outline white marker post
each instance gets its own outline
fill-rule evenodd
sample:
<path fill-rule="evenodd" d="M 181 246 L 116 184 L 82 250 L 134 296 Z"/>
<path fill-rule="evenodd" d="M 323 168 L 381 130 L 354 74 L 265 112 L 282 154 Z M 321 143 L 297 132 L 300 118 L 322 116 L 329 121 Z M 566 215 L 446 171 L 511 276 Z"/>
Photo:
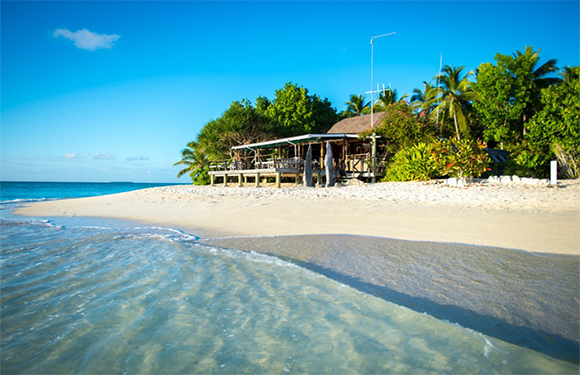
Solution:
<path fill-rule="evenodd" d="M 550 176 L 550 185 L 555 186 L 557 185 L 557 162 L 558 161 L 555 160 L 551 161 Z"/>

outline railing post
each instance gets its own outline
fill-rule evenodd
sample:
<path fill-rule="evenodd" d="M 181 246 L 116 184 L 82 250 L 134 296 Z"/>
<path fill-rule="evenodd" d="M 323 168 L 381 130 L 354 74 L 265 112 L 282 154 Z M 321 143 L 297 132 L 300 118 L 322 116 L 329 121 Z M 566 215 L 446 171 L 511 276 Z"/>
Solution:
<path fill-rule="evenodd" d="M 214 183 L 215 175 L 211 174 L 213 175 L 210 175 L 210 186 L 214 186 Z"/>

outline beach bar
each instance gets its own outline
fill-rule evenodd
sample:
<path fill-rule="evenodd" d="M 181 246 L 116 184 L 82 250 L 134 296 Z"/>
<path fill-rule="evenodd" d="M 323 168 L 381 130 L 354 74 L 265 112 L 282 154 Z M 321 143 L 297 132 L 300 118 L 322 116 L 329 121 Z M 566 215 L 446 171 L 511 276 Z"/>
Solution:
<path fill-rule="evenodd" d="M 226 186 L 231 178 L 240 186 L 252 179 L 255 185 L 259 187 L 261 178 L 274 177 L 276 181 L 276 187 L 280 187 L 283 178 L 292 178 L 299 184 L 304 173 L 306 156 L 308 149 L 312 151 L 312 161 L 310 167 L 318 185 L 322 185 L 322 180 L 326 178 L 324 165 L 328 144 L 332 153 L 333 169 L 337 180 L 354 179 L 368 180 L 374 177 L 381 177 L 384 173 L 380 161 L 384 160 L 384 155 L 379 152 L 375 164 L 375 170 L 372 169 L 371 148 L 371 141 L 359 136 L 363 132 L 368 131 L 371 127 L 369 115 L 345 119 L 336 124 L 325 134 L 309 134 L 235 146 L 231 150 L 233 157 L 227 160 L 214 161 L 210 165 L 209 175 L 213 186 L 218 178 Z M 375 122 L 379 123 L 383 116 L 375 116 Z M 384 146 L 379 143 L 379 150 L 384 151 Z"/>

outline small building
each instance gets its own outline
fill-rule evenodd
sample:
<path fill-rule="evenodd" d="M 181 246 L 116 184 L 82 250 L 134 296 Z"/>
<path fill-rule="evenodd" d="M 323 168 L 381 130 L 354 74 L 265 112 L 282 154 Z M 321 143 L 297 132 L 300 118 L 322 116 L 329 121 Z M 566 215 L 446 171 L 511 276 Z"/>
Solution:
<path fill-rule="evenodd" d="M 211 162 L 210 169 L 211 185 L 215 183 L 215 178 L 221 178 L 224 185 L 228 183 L 229 178 L 235 178 L 240 186 L 243 181 L 253 180 L 257 187 L 262 177 L 275 177 L 278 188 L 283 177 L 295 178 L 296 183 L 300 183 L 304 170 L 304 163 L 308 148 L 312 149 L 312 163 L 311 168 L 318 184 L 325 178 L 324 165 L 326 144 L 330 143 L 332 152 L 334 168 L 337 179 L 351 179 L 355 178 L 365 180 L 374 177 L 381 177 L 385 174 L 380 162 L 385 158 L 380 156 L 384 151 L 384 146 L 378 143 L 375 171 L 372 170 L 371 149 L 371 139 L 365 139 L 358 136 L 373 129 L 373 126 L 378 126 L 385 113 L 375 113 L 372 126 L 370 115 L 361 116 L 344 119 L 335 124 L 326 134 L 309 134 L 237 146 L 232 147 L 233 159 Z"/>

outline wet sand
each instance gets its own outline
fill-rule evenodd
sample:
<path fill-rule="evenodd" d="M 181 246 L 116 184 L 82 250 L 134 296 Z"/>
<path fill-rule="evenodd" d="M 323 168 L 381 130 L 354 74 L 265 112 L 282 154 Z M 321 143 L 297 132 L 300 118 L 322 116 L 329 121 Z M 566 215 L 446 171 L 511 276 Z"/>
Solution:
<path fill-rule="evenodd" d="M 244 238 L 201 239 L 200 243 L 221 247 L 269 254 L 297 264 L 360 290 L 421 313 L 426 313 L 439 319 L 449 321 L 499 339 L 535 350 L 553 357 L 578 363 L 580 321 L 579 314 L 580 282 L 579 277 L 580 257 L 572 255 L 549 255 L 483 246 L 398 240 L 373 237 L 341 235 L 313 235 L 309 236 L 291 236 Z"/>

